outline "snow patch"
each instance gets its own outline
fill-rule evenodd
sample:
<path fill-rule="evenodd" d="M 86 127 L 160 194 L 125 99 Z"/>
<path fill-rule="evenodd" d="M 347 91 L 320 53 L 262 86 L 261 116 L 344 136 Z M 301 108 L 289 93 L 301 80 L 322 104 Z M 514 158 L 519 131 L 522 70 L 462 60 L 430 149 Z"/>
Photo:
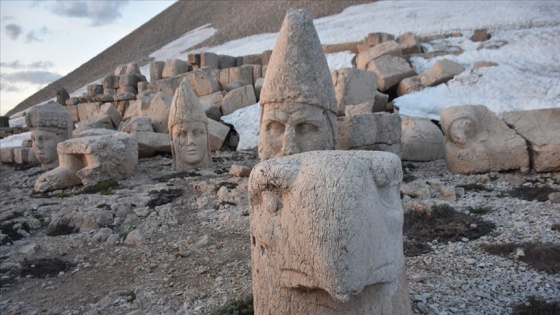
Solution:
<path fill-rule="evenodd" d="M 258 146 L 259 130 L 259 126 L 261 111 L 260 103 L 257 104 L 251 105 L 235 111 L 229 115 L 221 117 L 221 120 L 232 125 L 239 135 L 239 143 L 236 151 L 251 150 Z"/>

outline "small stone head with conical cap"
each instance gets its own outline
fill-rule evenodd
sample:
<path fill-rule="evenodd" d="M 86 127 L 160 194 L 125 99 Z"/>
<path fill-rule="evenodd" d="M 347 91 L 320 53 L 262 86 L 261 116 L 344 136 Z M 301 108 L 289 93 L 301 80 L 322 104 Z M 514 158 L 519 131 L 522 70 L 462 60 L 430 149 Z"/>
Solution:
<path fill-rule="evenodd" d="M 260 126 L 259 147 L 259 159 L 264 160 L 314 150 L 331 150 L 336 149 L 337 127 L 336 121 L 337 103 L 334 89 L 326 58 L 324 54 L 310 13 L 304 9 L 290 9 L 287 13 L 278 36 L 267 70 L 261 94 L 260 102 L 262 107 Z"/>
<path fill-rule="evenodd" d="M 173 166 L 176 171 L 184 171 L 192 169 L 211 165 L 210 145 L 208 135 L 208 119 L 205 114 L 198 99 L 195 95 L 187 80 L 185 78 L 176 90 L 171 104 L 168 123 L 173 159 Z"/>
<path fill-rule="evenodd" d="M 25 119 L 27 125 L 31 130 L 32 147 L 37 159 L 41 162 L 42 170 L 50 170 L 56 168 L 59 164 L 57 149 L 58 143 L 66 140 L 72 137 L 73 124 L 69 112 L 61 105 L 51 100 L 50 102 L 40 105 L 34 107 L 26 114 Z"/>

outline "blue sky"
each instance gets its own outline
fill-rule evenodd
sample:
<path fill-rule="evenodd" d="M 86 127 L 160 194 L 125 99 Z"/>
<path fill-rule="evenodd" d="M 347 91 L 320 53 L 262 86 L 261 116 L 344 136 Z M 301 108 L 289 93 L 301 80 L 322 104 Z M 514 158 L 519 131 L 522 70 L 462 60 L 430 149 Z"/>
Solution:
<path fill-rule="evenodd" d="M 72 71 L 98 54 L 155 16 L 175 2 L 168 0 L 128 1 L 130 0 L 43 1 L 0 0 L 0 116 L 4 114 L 26 98 L 50 83 Z"/>

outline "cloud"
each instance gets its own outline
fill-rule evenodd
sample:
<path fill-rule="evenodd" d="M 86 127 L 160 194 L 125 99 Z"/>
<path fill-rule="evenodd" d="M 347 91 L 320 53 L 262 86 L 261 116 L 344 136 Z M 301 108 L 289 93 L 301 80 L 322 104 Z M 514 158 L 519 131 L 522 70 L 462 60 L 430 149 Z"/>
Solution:
<path fill-rule="evenodd" d="M 62 16 L 90 19 L 92 26 L 99 26 L 111 23 L 123 16 L 120 11 L 122 7 L 128 4 L 129 0 L 114 0 L 100 1 L 96 0 L 78 1 L 65 1 L 57 0 L 55 4 L 51 7 L 51 11 L 56 14 Z"/>
<path fill-rule="evenodd" d="M 60 74 L 52 72 L 46 71 L 17 71 L 19 72 L 8 73 L 4 73 L 0 74 L 3 82 L 7 84 L 16 83 L 43 84 L 47 84 L 52 82 L 62 77 Z"/>
<path fill-rule="evenodd" d="M 10 23 L 4 27 L 7 35 L 10 38 L 13 40 L 17 40 L 20 35 L 22 34 L 22 30 L 20 26 L 14 23 Z"/>
<path fill-rule="evenodd" d="M 26 41 L 26 42 L 41 41 L 43 40 L 41 39 L 36 36 L 35 35 L 35 31 L 29 31 L 31 32 L 27 33 L 25 37 Z"/>
<path fill-rule="evenodd" d="M 7 92 L 19 92 L 22 90 L 20 89 L 14 85 L 9 84 L 2 82 L 0 82 L 0 91 Z"/>
<path fill-rule="evenodd" d="M 46 69 L 54 66 L 55 65 L 51 61 L 45 60 L 36 61 L 26 65 L 20 64 L 22 63 L 18 60 L 14 60 L 16 61 L 8 62 L 0 62 L 0 67 L 4 68 L 17 69 L 25 68 L 32 69 Z"/>
<path fill-rule="evenodd" d="M 29 43 L 30 42 L 37 41 L 41 42 L 44 38 L 46 35 L 51 34 L 51 32 L 47 27 L 43 27 L 35 31 L 31 31 L 27 33 L 25 37 L 25 41 Z"/>

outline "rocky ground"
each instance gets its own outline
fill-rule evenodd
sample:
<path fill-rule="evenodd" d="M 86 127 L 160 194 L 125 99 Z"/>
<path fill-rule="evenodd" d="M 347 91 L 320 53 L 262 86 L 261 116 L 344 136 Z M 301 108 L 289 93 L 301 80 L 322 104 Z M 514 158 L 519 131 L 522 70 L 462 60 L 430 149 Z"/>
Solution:
<path fill-rule="evenodd" d="M 78 187 L 45 194 L 32 194 L 33 184 L 41 172 L 40 167 L 27 168 L 3 165 L 0 170 L 0 230 L 0 314 L 210 314 L 229 301 L 248 296 L 251 290 L 248 201 L 246 195 L 248 178 L 229 175 L 231 164 L 253 167 L 258 161 L 254 153 L 222 152 L 213 157 L 214 166 L 189 172 L 173 172 L 171 156 L 160 156 L 139 160 L 138 174 L 131 178 L 92 189 Z M 446 169 L 445 160 L 425 163 L 404 162 L 405 178 L 401 191 L 405 215 L 405 251 L 410 293 L 414 312 L 426 314 L 511 314 L 516 304 L 526 302 L 531 295 L 549 302 L 560 302 L 560 174 L 541 174 L 513 172 L 472 175 L 452 175 Z M 516 243 L 502 249 L 494 245 Z"/>

